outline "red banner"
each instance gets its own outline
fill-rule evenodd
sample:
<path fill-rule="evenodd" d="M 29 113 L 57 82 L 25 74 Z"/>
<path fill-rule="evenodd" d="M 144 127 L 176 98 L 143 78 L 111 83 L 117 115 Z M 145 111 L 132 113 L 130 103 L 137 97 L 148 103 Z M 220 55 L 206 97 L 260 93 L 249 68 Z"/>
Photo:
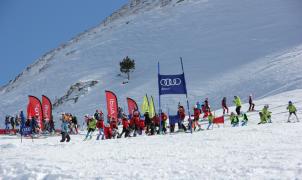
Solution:
<path fill-rule="evenodd" d="M 38 116 L 37 120 L 38 124 L 42 130 L 43 128 L 43 123 L 42 121 L 43 117 L 42 106 L 40 101 L 37 97 L 33 96 L 29 96 L 29 101 L 27 109 L 28 114 L 27 115 L 27 116 L 29 119 L 35 116 Z"/>
<path fill-rule="evenodd" d="M 118 113 L 118 103 L 116 95 L 113 92 L 109 91 L 105 91 L 107 104 L 107 112 L 109 117 L 114 117 L 117 121 Z"/>
<path fill-rule="evenodd" d="M 132 114 L 134 110 L 138 110 L 138 107 L 136 102 L 134 102 L 136 101 L 130 98 L 127 98 L 128 109 L 129 115 L 133 115 Z"/>
<path fill-rule="evenodd" d="M 52 104 L 50 100 L 47 96 L 43 95 L 42 96 L 42 102 L 43 118 L 47 121 L 49 121 L 51 119 L 52 115 Z"/>
<path fill-rule="evenodd" d="M 213 123 L 216 124 L 224 124 L 224 116 L 220 116 L 222 117 L 218 117 L 214 118 Z"/>

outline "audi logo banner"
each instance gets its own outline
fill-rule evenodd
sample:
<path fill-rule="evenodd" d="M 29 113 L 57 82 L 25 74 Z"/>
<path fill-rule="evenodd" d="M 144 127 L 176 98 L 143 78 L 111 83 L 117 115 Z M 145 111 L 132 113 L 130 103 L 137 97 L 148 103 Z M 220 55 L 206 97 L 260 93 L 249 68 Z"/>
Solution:
<path fill-rule="evenodd" d="M 178 75 L 158 75 L 159 95 L 167 94 L 185 94 L 187 93 L 185 80 L 184 75 L 185 74 L 180 74 Z"/>

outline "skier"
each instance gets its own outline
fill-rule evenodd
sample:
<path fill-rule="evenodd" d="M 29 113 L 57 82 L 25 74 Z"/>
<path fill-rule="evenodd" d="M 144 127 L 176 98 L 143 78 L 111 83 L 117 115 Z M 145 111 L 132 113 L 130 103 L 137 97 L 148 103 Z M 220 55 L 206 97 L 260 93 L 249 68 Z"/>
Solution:
<path fill-rule="evenodd" d="M 96 140 L 99 140 L 100 136 L 102 136 L 101 139 L 104 140 L 104 119 L 101 119 L 97 121 L 96 126 L 97 127 L 99 132 L 97 136 Z"/>
<path fill-rule="evenodd" d="M 69 131 L 68 127 L 69 123 L 69 122 L 62 118 L 61 131 L 62 138 L 60 142 L 65 142 L 66 139 L 66 142 L 69 142 L 71 138 L 70 137 L 68 133 Z"/>
<path fill-rule="evenodd" d="M 145 127 L 145 123 L 144 119 L 141 119 L 140 117 L 139 122 L 139 132 L 138 130 L 139 135 L 142 135 L 144 131 Z"/>
<path fill-rule="evenodd" d="M 199 118 L 201 113 L 200 108 L 199 110 L 197 105 L 195 105 L 194 110 L 193 108 L 194 114 L 193 126 L 194 132 L 196 130 L 196 126 L 198 126 L 199 129 L 197 130 L 201 130 L 201 127 L 199 123 Z"/>
<path fill-rule="evenodd" d="M 162 128 L 163 133 L 166 134 L 167 132 L 167 120 L 168 118 L 166 114 L 167 113 L 161 112 Z"/>
<path fill-rule="evenodd" d="M 230 118 L 232 127 L 238 126 L 239 122 L 239 120 L 238 115 L 237 115 L 233 112 L 231 112 Z"/>
<path fill-rule="evenodd" d="M 94 117 L 97 121 L 101 119 L 100 114 L 98 110 L 96 110 L 95 114 L 94 112 Z"/>
<path fill-rule="evenodd" d="M 262 110 L 260 113 L 259 111 L 260 121 L 258 124 L 271 123 L 271 113 L 272 112 L 268 111 L 269 106 L 267 105 L 265 105 Z"/>
<path fill-rule="evenodd" d="M 154 126 L 153 125 L 153 130 L 151 129 L 152 132 L 151 133 L 153 136 L 155 132 L 158 134 L 160 133 L 160 119 L 158 115 L 156 113 L 155 115 L 152 119 Z"/>
<path fill-rule="evenodd" d="M 182 131 L 187 131 L 187 129 L 183 123 L 184 123 L 185 115 L 185 111 L 183 106 L 181 105 L 180 104 L 178 110 L 177 114 L 179 117 L 178 127 L 178 131 L 184 130 Z"/>
<path fill-rule="evenodd" d="M 118 137 L 118 139 L 119 137 L 120 139 L 125 132 L 125 136 L 123 137 L 127 138 L 125 137 L 129 137 L 130 130 L 129 129 L 129 122 L 127 118 L 127 116 L 128 115 L 124 114 L 123 115 L 122 121 L 123 129 L 121 133 Z"/>
<path fill-rule="evenodd" d="M 152 123 L 148 112 L 145 112 L 144 115 L 145 122 L 146 128 L 146 132 L 144 133 L 149 134 L 150 132 L 151 127 L 151 123 Z"/>
<path fill-rule="evenodd" d="M 247 111 L 254 111 L 255 104 L 253 102 L 252 96 L 250 93 L 249 98 L 249 110 Z"/>
<path fill-rule="evenodd" d="M 133 135 L 135 138 L 139 130 L 140 126 L 140 121 L 139 123 L 140 118 L 140 114 L 138 110 L 135 110 L 133 113 L 133 115 L 131 119 L 131 122 L 130 122 L 134 131 Z"/>
<path fill-rule="evenodd" d="M 117 118 L 116 120 L 113 116 L 110 121 L 110 127 L 112 132 L 112 136 L 114 140 L 119 134 L 118 131 Z"/>
<path fill-rule="evenodd" d="M 72 117 L 71 123 L 72 122 L 75 132 L 75 134 L 78 134 L 78 123 L 77 118 L 74 114 Z"/>
<path fill-rule="evenodd" d="M 207 118 L 210 112 L 209 112 L 204 104 L 202 104 L 201 107 L 201 109 L 204 115 L 203 114 L 203 119 Z"/>
<path fill-rule="evenodd" d="M 207 130 L 209 130 L 212 125 L 212 130 L 213 128 L 213 121 L 215 117 L 214 116 L 211 112 L 210 112 L 207 118 L 208 118 L 208 125 Z"/>
<path fill-rule="evenodd" d="M 207 112 L 211 112 L 211 111 L 210 107 L 209 102 L 207 97 L 204 102 L 204 105 Z"/>
<path fill-rule="evenodd" d="M 290 118 L 292 114 L 294 114 L 297 120 L 298 123 L 299 121 L 299 120 L 296 113 L 297 111 L 296 107 L 295 107 L 291 101 L 289 101 L 287 108 L 288 112 L 289 110 L 289 114 L 288 121 L 286 122 L 290 122 Z"/>
<path fill-rule="evenodd" d="M 242 116 L 243 120 L 242 118 L 241 124 L 242 122 L 241 126 L 243 126 L 247 125 L 248 119 L 247 115 L 245 114 L 247 113 L 243 113 Z"/>
<path fill-rule="evenodd" d="M 237 115 L 240 115 L 241 105 L 241 101 L 239 97 L 240 96 L 234 96 L 234 100 L 233 101 L 236 107 L 236 111 Z"/>
<path fill-rule="evenodd" d="M 222 99 L 222 103 L 223 115 L 225 115 L 225 111 L 226 111 L 228 115 L 229 112 L 229 109 L 228 109 L 226 101 L 226 97 L 225 97 Z"/>
<path fill-rule="evenodd" d="M 92 135 L 96 128 L 96 119 L 93 117 L 87 116 L 84 118 L 87 118 L 88 126 L 87 130 L 88 130 L 85 138 L 84 141 L 88 139 L 89 136 L 89 139 L 92 139 Z"/>
<path fill-rule="evenodd" d="M 6 133 L 8 133 L 10 128 L 9 129 L 10 120 L 9 116 L 6 116 L 5 119 L 5 127 Z"/>
<path fill-rule="evenodd" d="M 13 132 L 15 129 L 15 121 L 14 117 L 10 117 L 10 122 Z"/>

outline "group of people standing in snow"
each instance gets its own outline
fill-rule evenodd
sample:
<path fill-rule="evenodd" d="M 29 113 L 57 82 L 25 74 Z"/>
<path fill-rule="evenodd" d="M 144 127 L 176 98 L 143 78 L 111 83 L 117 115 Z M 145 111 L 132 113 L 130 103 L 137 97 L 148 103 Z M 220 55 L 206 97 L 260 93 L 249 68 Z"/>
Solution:
<path fill-rule="evenodd" d="M 87 114 L 84 117 L 87 128 L 87 132 L 84 141 L 91 139 L 94 132 L 97 131 L 97 135 L 96 140 L 112 139 L 124 137 L 133 137 L 144 134 L 149 135 L 162 134 L 166 134 L 169 128 L 171 133 L 175 133 L 175 124 L 167 124 L 168 116 L 165 112 L 161 112 L 160 116 L 156 115 L 150 119 L 149 112 L 145 112 L 142 117 L 138 110 L 134 110 L 131 116 L 126 115 L 120 107 L 119 109 L 118 118 L 107 116 L 105 121 L 104 115 L 102 111 L 96 110 L 93 116 Z M 179 102 L 177 111 L 178 121 L 178 132 L 196 131 L 202 130 L 200 123 L 200 118 L 204 121 L 208 121 L 208 126 L 206 129 L 213 127 L 213 120 L 215 119 L 215 115 L 212 111 L 207 97 L 201 105 L 198 101 L 193 108 L 193 119 L 190 118 L 187 125 L 185 125 L 186 112 L 184 107 Z M 224 116 L 229 116 L 232 127 L 247 125 L 248 119 L 247 113 L 241 111 L 242 105 L 241 100 L 239 96 L 234 96 L 233 102 L 235 106 L 235 112 L 229 113 L 229 109 L 227 105 L 227 101 L 226 97 L 223 98 L 221 103 Z M 69 132 L 68 128 L 73 127 L 67 124 L 73 121 L 71 117 L 65 114 L 62 118 L 62 138 L 61 142 L 64 142 L 66 138 L 68 143 L 70 140 Z M 259 113 L 260 121 L 258 124 L 271 123 L 271 113 L 268 105 L 265 105 Z M 299 120 L 296 113 L 298 111 L 291 101 L 288 104 L 287 108 L 289 112 L 288 123 L 292 115 L 295 115 L 298 122 Z M 255 105 L 253 101 L 252 94 L 249 97 L 249 107 L 247 112 L 255 111 Z M 119 124 L 122 128 L 122 131 L 119 131 Z"/>

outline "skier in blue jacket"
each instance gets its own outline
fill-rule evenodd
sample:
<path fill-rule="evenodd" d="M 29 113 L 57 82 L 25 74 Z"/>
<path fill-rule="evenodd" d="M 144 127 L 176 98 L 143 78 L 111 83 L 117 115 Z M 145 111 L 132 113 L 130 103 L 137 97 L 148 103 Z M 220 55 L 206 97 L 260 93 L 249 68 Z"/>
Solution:
<path fill-rule="evenodd" d="M 68 125 L 70 124 L 65 120 L 63 119 L 62 118 L 61 131 L 62 138 L 60 142 L 65 142 L 65 139 L 67 143 L 68 142 L 70 141 L 70 137 L 68 133 L 69 131 Z"/>

